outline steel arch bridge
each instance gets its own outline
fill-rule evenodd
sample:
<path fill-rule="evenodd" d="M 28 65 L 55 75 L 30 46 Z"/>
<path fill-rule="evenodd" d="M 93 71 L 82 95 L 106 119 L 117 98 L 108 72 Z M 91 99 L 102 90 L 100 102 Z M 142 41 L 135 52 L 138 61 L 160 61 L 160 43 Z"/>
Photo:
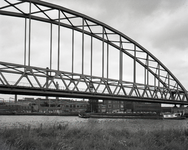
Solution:
<path fill-rule="evenodd" d="M 176 77 L 171 73 L 169 69 L 147 50 L 135 41 L 122 33 L 104 23 L 85 15 L 63 7 L 49 3 L 37 0 L 4 0 L 0 8 L 0 12 L 2 19 L 15 18 L 23 23 L 21 31 L 23 41 L 18 40 L 15 36 L 16 42 L 23 45 L 18 51 L 22 51 L 21 56 L 21 63 L 16 63 L 13 61 L 1 61 L 6 56 L 1 56 L 0 61 L 0 92 L 6 94 L 12 94 L 65 97 L 86 98 L 92 98 L 114 100 L 139 101 L 178 104 L 188 104 L 187 101 L 188 98 L 186 90 Z M 11 49 L 9 55 L 16 51 Z M 12 38 L 12 32 L 7 32 Z M 36 57 L 36 53 L 43 53 Z M 39 67 L 44 63 L 43 67 Z M 11 44 L 11 41 L 6 42 Z M 35 60 L 40 59 L 40 61 Z"/>

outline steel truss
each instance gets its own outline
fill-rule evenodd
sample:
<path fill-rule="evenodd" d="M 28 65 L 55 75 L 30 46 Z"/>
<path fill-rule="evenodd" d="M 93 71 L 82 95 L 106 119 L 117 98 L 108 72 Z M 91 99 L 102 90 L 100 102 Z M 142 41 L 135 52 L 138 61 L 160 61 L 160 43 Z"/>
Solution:
<path fill-rule="evenodd" d="M 182 94 L 182 91 L 177 91 L 166 88 L 160 88 L 153 86 L 141 84 L 136 84 L 129 82 L 122 81 L 85 75 L 66 72 L 35 67 L 8 63 L 0 62 L 0 79 L 1 83 L 0 88 L 0 92 L 11 94 L 33 95 L 54 96 L 80 97 L 85 98 L 99 98 L 117 100 L 148 101 L 146 102 L 157 102 L 183 104 L 181 100 L 185 98 Z M 5 77 L 9 75 L 16 74 L 18 78 L 15 83 L 9 82 Z M 25 85 L 26 82 L 22 82 L 23 79 L 25 79 L 29 82 Z"/>
<path fill-rule="evenodd" d="M 0 91 L 6 93 L 19 93 L 39 95 L 79 97 L 88 97 L 86 98 L 97 97 L 103 99 L 118 99 L 155 102 L 172 103 L 186 103 L 188 98 L 186 90 L 178 80 L 158 59 L 142 46 L 124 34 L 105 24 L 85 15 L 60 6 L 36 0 L 20 0 L 13 2 L 10 0 L 5 0 L 7 5 L 0 7 L 0 14 L 3 15 L 25 18 L 25 27 L 28 20 L 29 22 L 29 29 L 25 29 L 25 48 L 24 63 L 23 65 L 0 62 Z M 58 49 L 57 70 L 52 70 L 52 56 L 50 55 L 50 68 L 42 68 L 31 66 L 30 59 L 31 45 L 31 20 L 35 20 L 51 24 L 51 33 L 52 31 L 52 24 L 58 26 Z M 74 31 L 79 31 L 82 35 L 82 69 L 81 74 L 74 73 L 74 57 L 72 57 L 72 72 L 65 72 L 60 70 L 60 27 L 72 29 L 72 53 L 74 53 Z M 91 58 L 90 75 L 86 75 L 84 69 L 84 51 L 85 35 L 89 35 L 91 37 L 91 52 L 92 50 L 93 38 L 94 38 L 102 42 L 102 66 L 101 71 L 102 73 L 100 77 L 93 76 L 92 70 L 93 70 L 92 52 L 91 53 Z M 105 67 L 105 55 L 104 57 L 105 43 L 107 46 L 107 52 L 110 45 L 119 51 L 119 79 L 110 79 L 108 75 L 109 64 L 107 55 L 107 67 Z M 133 61 L 133 82 L 125 81 L 123 79 L 123 55 L 129 56 Z M 137 75 L 136 64 L 140 64 L 145 69 L 144 80 L 144 84 L 137 83 Z M 19 77 L 14 83 L 10 83 L 7 76 L 12 74 L 19 76 Z M 29 85 L 22 86 L 21 81 L 25 78 Z M 150 75 L 153 75 L 154 82 L 150 84 Z M 132 45 L 132 48 L 126 48 L 127 44 Z M 55 11 L 57 12 L 55 16 L 50 13 Z M 26 47 L 28 47 L 28 54 L 26 57 Z M 52 44 L 52 39 L 50 42 L 50 48 Z M 28 9 L 24 8 L 28 5 Z M 26 36 L 27 30 L 28 32 L 28 36 Z"/>

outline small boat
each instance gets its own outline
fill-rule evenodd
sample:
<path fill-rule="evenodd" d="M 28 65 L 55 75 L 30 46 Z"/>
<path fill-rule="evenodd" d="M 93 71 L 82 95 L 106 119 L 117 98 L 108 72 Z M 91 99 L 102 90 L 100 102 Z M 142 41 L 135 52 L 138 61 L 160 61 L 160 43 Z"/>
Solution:
<path fill-rule="evenodd" d="M 159 115 L 151 114 L 128 114 L 124 113 L 126 114 L 121 113 L 123 114 L 113 113 L 115 114 L 111 113 L 113 114 L 91 114 L 90 117 L 93 118 L 104 118 L 119 119 L 160 119 L 160 116 Z"/>
<path fill-rule="evenodd" d="M 184 113 L 166 113 L 162 114 L 163 118 L 164 119 L 185 119 L 186 117 L 182 114 Z"/>
<path fill-rule="evenodd" d="M 90 113 L 80 113 L 79 112 L 78 117 L 83 118 L 90 118 Z"/>

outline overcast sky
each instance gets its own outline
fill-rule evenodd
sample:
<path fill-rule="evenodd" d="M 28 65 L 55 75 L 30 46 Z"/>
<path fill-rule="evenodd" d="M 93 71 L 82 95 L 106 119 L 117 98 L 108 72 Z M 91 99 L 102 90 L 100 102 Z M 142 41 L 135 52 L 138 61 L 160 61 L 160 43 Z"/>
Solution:
<path fill-rule="evenodd" d="M 166 67 L 170 69 L 172 73 L 176 76 L 185 87 L 188 90 L 188 28 L 188 0 L 46 0 L 46 1 L 63 6 L 68 8 L 82 13 L 92 17 L 109 25 L 125 34 L 136 41 L 144 47 L 159 59 Z"/>
<path fill-rule="evenodd" d="M 161 61 L 165 66 L 171 70 L 171 71 L 188 90 L 188 87 L 188 25 L 188 0 L 44 0 L 44 1 L 60 5 L 87 15 L 109 25 L 123 33 L 139 43 L 149 51 Z M 3 41 L 6 29 L 7 22 L 1 22 L 0 33 L 0 40 Z M 3 50 L 2 42 L 0 42 L 0 48 L 1 56 L 3 56 L 3 53 L 8 53 Z"/>

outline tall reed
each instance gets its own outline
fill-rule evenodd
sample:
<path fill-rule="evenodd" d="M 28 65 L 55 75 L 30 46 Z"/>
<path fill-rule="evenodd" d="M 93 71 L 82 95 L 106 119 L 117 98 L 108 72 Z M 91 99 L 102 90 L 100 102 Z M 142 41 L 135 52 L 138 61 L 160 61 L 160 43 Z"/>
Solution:
<path fill-rule="evenodd" d="M 78 126 L 71 127 L 67 124 L 56 124 L 49 126 L 41 124 L 38 128 L 32 128 L 29 125 L 21 128 L 9 128 L 0 129 L 0 149 L 7 150 L 125 150 L 173 150 L 186 150 L 188 146 L 188 132 L 186 129 L 182 129 L 156 130 L 152 131 L 138 130 L 134 132 L 127 129 L 126 127 L 118 128 L 118 124 L 112 123 L 111 125 L 107 122 L 102 124 L 93 120 L 86 122 L 82 127 L 78 122 Z"/>

